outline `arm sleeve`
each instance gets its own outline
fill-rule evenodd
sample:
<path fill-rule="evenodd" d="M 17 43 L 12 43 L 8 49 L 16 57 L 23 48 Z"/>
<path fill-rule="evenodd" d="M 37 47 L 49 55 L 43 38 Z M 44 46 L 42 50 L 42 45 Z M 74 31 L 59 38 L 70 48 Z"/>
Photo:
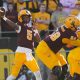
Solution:
<path fill-rule="evenodd" d="M 67 38 L 63 38 L 62 41 L 64 44 L 69 44 L 75 46 L 80 46 L 80 40 L 71 40 Z"/>

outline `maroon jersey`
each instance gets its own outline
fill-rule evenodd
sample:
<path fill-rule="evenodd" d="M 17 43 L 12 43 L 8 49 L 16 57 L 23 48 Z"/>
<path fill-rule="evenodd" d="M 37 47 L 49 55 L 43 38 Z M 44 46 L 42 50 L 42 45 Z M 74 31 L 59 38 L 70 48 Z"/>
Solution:
<path fill-rule="evenodd" d="M 73 31 L 63 26 L 63 27 L 58 29 L 58 30 L 54 32 L 46 38 L 44 40 L 48 46 L 53 52 L 57 53 L 62 47 L 66 45 L 67 44 L 62 43 L 62 39 L 65 38 L 71 39 L 70 38 L 72 37 L 77 38 L 76 33 Z M 63 29 L 64 29 L 64 30 L 63 31 Z"/>
<path fill-rule="evenodd" d="M 32 49 L 33 47 L 33 41 L 34 33 L 32 27 L 28 27 L 27 25 L 25 26 L 21 23 L 19 23 L 17 24 L 21 26 L 21 30 L 19 34 L 18 32 L 18 38 L 17 42 L 18 46 L 24 47 Z"/>

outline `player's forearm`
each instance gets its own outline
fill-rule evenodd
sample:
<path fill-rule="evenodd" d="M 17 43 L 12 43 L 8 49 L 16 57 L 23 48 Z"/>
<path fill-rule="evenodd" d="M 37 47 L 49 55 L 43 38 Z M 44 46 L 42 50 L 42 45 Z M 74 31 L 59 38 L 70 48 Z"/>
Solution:
<path fill-rule="evenodd" d="M 80 40 L 72 40 L 67 38 L 63 38 L 62 41 L 65 45 L 66 44 L 74 46 L 80 46 Z"/>
<path fill-rule="evenodd" d="M 39 33 L 37 33 L 34 35 L 35 39 L 36 42 L 40 42 L 41 39 Z"/>
<path fill-rule="evenodd" d="M 39 34 L 37 34 L 35 38 L 36 38 L 36 42 L 40 42 L 41 39 Z"/>
<path fill-rule="evenodd" d="M 2 18 L 7 22 L 9 26 L 17 30 L 19 29 L 18 25 L 7 18 L 5 17 Z"/>
<path fill-rule="evenodd" d="M 80 40 L 71 40 L 69 44 L 70 44 L 74 46 L 80 46 Z"/>

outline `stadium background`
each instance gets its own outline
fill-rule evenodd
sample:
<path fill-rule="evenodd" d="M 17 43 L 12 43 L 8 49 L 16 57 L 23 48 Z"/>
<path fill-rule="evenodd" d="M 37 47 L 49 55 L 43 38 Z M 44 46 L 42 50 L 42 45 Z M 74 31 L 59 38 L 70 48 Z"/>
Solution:
<path fill-rule="evenodd" d="M 5 80 L 8 75 L 10 74 L 11 70 L 12 63 L 14 58 L 14 54 L 15 56 L 14 52 L 16 48 L 16 44 L 17 36 L 15 32 L 16 31 L 12 31 L 2 30 L 1 27 L 2 29 L 1 20 L 0 21 L 0 79 L 1 80 Z M 69 7 L 71 11 L 71 7 L 72 9 L 75 5 L 76 4 L 70 2 L 74 2 L 77 0 L 61 0 L 62 5 L 63 3 L 64 8 L 67 7 Z M 0 6 L 4 6 L 5 0 L 0 0 Z M 61 52 L 65 57 L 66 59 L 66 52 L 69 52 L 67 51 L 65 52 L 62 48 Z M 32 14 L 34 12 L 36 12 L 36 10 L 32 10 Z M 41 2 L 43 0 L 38 0 L 38 2 Z M 16 1 L 18 0 L 14 0 L 16 2 L 14 3 L 18 3 Z M 28 0 L 23 0 L 26 1 L 30 1 Z M 70 3 L 65 3 L 68 2 Z M 59 0 L 55 0 L 57 1 Z M 48 31 L 50 31 L 49 29 Z M 71 5 L 72 4 L 74 5 Z M 34 55 L 34 52 L 33 53 Z"/>

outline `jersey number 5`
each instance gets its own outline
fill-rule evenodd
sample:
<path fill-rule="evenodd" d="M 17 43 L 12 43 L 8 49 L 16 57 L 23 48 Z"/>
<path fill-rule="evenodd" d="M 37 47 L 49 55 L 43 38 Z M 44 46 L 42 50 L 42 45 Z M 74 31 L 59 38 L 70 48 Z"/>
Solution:
<path fill-rule="evenodd" d="M 54 34 L 50 35 L 50 38 L 53 42 L 54 41 L 60 37 L 60 32 L 55 32 L 57 33 L 52 33 Z"/>
<path fill-rule="evenodd" d="M 28 40 L 32 40 L 32 31 L 31 30 L 27 30 L 27 38 Z"/>

